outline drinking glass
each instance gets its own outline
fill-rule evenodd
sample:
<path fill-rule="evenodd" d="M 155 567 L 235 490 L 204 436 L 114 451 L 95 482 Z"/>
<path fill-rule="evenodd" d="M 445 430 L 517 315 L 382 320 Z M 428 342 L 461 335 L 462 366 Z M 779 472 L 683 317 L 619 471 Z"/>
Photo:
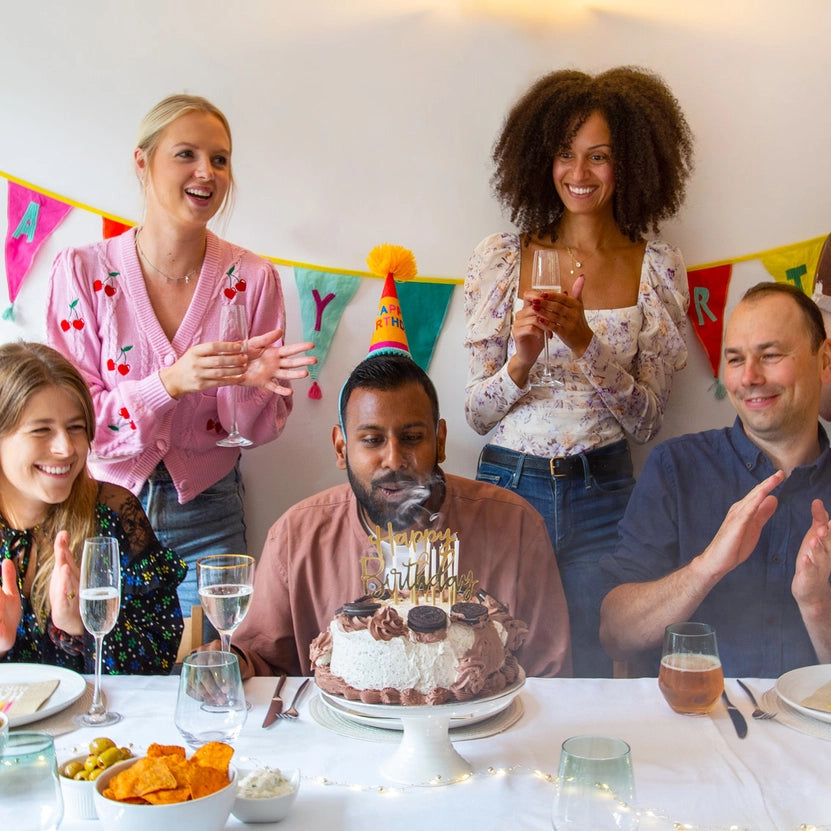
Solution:
<path fill-rule="evenodd" d="M 220 329 L 219 336 L 221 341 L 230 342 L 240 341 L 242 352 L 247 350 L 248 328 L 245 306 L 240 304 L 230 304 L 220 307 Z M 235 386 L 230 391 L 231 428 L 228 435 L 215 443 L 220 446 L 231 447 L 251 446 L 252 441 L 240 434 L 237 425 L 237 411 L 236 407 L 237 391 Z"/>
<path fill-rule="evenodd" d="M 634 782 L 629 745 L 623 740 L 606 736 L 584 735 L 567 739 L 562 746 L 557 787 L 552 814 L 552 823 L 555 831 L 619 831 L 635 829 L 637 825 L 637 814 L 634 805 Z"/>
<path fill-rule="evenodd" d="M 559 261 L 556 250 L 550 249 L 539 249 L 534 251 L 532 271 L 532 288 L 536 291 L 546 291 L 561 292 Z M 545 387 L 556 387 L 563 386 L 562 382 L 554 377 L 550 367 L 548 333 L 544 332 L 544 361 L 542 373 L 531 382 L 532 386 Z"/>
<path fill-rule="evenodd" d="M 192 746 L 199 746 L 211 741 L 232 742 L 237 738 L 247 718 L 247 711 L 237 656 L 231 652 L 205 651 L 190 654 L 183 660 L 175 712 L 175 724 L 185 741 Z"/>
<path fill-rule="evenodd" d="M 718 652 L 714 627 L 704 623 L 683 622 L 669 625 L 665 630 L 659 677 L 659 687 L 666 700 L 673 710 L 682 714 L 703 715 L 709 712 L 719 699 L 724 686 L 723 672 Z"/>
<path fill-rule="evenodd" d="M 8 716 L 4 713 L 0 711 L 0 751 L 1 751 L 6 742 L 9 731 L 9 723 Z"/>
<path fill-rule="evenodd" d="M 63 802 L 57 767 L 53 738 L 46 733 L 31 731 L 16 731 L 9 734 L 4 746 L 0 747 L 0 826 L 18 831 L 51 831 L 58 828 L 63 817 Z"/>
<path fill-rule="evenodd" d="M 254 571 L 255 560 L 252 556 L 241 554 L 220 554 L 207 556 L 197 560 L 197 583 L 201 604 L 209 620 L 220 634 L 222 651 L 230 652 L 231 636 L 247 613 L 253 591 Z"/>
<path fill-rule="evenodd" d="M 95 684 L 92 704 L 86 714 L 75 716 L 73 720 L 79 726 L 101 727 L 119 722 L 123 717 L 118 713 L 108 711 L 101 693 L 101 674 L 103 638 L 114 626 L 119 614 L 121 593 L 120 552 L 118 541 L 112 537 L 92 537 L 85 540 L 80 571 L 79 598 L 81 618 L 85 628 L 93 637 L 95 642 Z"/>

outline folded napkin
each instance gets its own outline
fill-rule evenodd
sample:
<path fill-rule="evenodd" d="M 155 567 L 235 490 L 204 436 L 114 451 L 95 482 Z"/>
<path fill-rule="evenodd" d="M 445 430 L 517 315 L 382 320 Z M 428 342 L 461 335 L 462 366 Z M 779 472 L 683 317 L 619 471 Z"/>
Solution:
<path fill-rule="evenodd" d="M 801 706 L 831 714 L 831 682 L 828 682 L 800 702 Z"/>
<path fill-rule="evenodd" d="M 58 679 L 32 683 L 12 682 L 0 683 L 0 710 L 6 713 L 10 718 L 30 715 L 38 711 L 58 687 L 60 681 Z"/>

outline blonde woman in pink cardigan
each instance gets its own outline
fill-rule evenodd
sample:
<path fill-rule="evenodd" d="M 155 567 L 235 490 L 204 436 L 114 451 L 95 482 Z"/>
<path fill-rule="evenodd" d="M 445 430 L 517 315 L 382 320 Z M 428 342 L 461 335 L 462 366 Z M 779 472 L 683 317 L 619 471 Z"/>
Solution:
<path fill-rule="evenodd" d="M 98 420 L 90 466 L 97 478 L 121 485 L 138 495 L 160 540 L 189 564 L 189 575 L 178 591 L 184 610 L 198 603 L 194 559 L 209 553 L 244 552 L 246 548 L 239 447 L 216 446 L 229 430 L 231 395 L 235 395 L 239 431 L 257 446 L 278 438 L 292 407 L 290 380 L 305 377 L 314 359 L 303 354 L 313 343 L 284 344 L 285 310 L 280 278 L 273 264 L 214 235 L 206 224 L 232 201 L 231 134 L 226 117 L 205 98 L 176 94 L 157 104 L 143 120 L 134 153 L 135 169 L 144 193 L 145 211 L 141 225 L 117 237 L 81 248 L 68 249 L 58 254 L 51 272 L 47 322 L 48 342 L 77 364 L 91 391 Z M 246 306 L 250 335 L 247 352 L 219 338 L 220 308 L 231 302 Z"/>

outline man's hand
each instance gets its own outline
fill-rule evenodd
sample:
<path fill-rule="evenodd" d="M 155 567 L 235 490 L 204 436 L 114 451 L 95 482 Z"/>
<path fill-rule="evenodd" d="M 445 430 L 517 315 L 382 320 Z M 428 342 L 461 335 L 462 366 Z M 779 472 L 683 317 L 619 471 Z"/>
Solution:
<path fill-rule="evenodd" d="M 812 503 L 812 525 L 804 537 L 797 556 L 795 567 L 795 573 L 792 583 L 792 593 L 800 608 L 831 603 L 831 588 L 828 583 L 831 572 L 831 523 L 827 512 L 821 500 L 815 499 Z"/>

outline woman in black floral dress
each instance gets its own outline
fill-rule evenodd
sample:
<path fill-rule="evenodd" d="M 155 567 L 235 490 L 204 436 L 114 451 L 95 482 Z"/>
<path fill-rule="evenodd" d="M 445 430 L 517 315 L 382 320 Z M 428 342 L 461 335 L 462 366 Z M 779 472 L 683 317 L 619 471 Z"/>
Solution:
<path fill-rule="evenodd" d="M 42 344 L 18 342 L 0 346 L 0 660 L 60 665 L 85 673 L 94 672 L 94 644 L 81 623 L 78 595 L 80 553 L 86 536 L 101 535 L 117 537 L 121 549 L 122 599 L 118 622 L 104 640 L 103 670 L 110 673 L 159 674 L 172 670 L 183 626 L 176 590 L 187 569 L 171 550 L 161 547 L 137 498 L 124 488 L 92 479 L 85 465 L 95 427 L 92 399 L 80 374 L 62 355 Z"/>

